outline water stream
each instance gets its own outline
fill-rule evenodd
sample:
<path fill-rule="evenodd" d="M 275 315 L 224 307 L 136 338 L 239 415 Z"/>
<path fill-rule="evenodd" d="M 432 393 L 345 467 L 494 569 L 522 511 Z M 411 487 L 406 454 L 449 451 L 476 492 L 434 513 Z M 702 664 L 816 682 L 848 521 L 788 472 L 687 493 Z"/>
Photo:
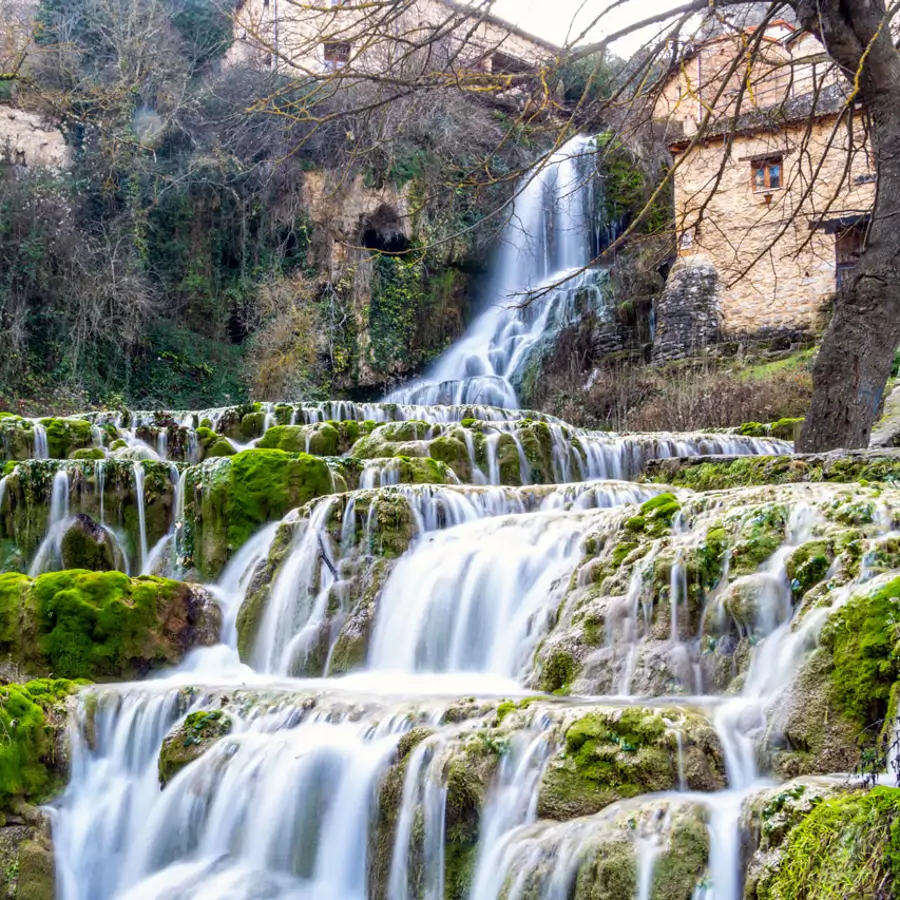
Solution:
<path fill-rule="evenodd" d="M 579 137 L 527 178 L 509 224 L 486 311 L 424 378 L 381 403 L 267 404 L 260 434 L 280 424 L 302 428 L 307 451 L 324 421 L 374 423 L 345 454 L 373 447 L 381 453 L 358 463 L 357 481 L 265 525 L 231 552 L 211 591 L 222 610 L 221 644 L 191 652 L 180 666 L 138 683 L 92 687 L 79 693 L 69 722 L 71 777 L 53 812 L 58 898 L 70 900 L 571 900 L 614 872 L 622 900 L 659 898 L 662 866 L 686 829 L 707 837 L 702 857 L 686 875 L 684 900 L 741 900 L 743 887 L 741 818 L 748 800 L 774 783 L 759 754 L 779 705 L 833 610 L 879 575 L 864 563 L 850 576 L 831 563 L 832 605 L 803 609 L 787 571 L 795 552 L 868 504 L 864 537 L 873 553 L 900 521 L 900 500 L 888 490 L 847 498 L 836 485 L 781 485 L 777 498 L 754 488 L 705 496 L 635 481 L 651 458 L 708 454 L 787 454 L 789 445 L 730 434 L 617 436 L 580 431 L 551 418 L 517 411 L 516 385 L 529 359 L 589 302 L 602 316 L 605 272 L 583 270 L 595 241 L 590 141 Z M 124 471 L 131 480 L 133 573 L 192 575 L 184 561 L 188 534 L 199 526 L 189 511 L 206 486 L 188 478 L 206 422 L 214 431 L 236 421 L 233 408 L 192 412 L 92 414 L 94 444 L 109 451 L 108 427 L 121 435 Z M 90 504 L 102 528 L 121 525 L 123 493 L 113 494 L 107 460 L 59 464 L 52 477 L 46 527 L 30 569 L 36 574 L 51 568 L 73 503 Z M 664 778 L 591 805 L 588 788 L 560 796 L 551 789 L 587 748 L 626 768 L 644 754 L 634 716 L 652 722 L 652 751 L 664 753 Z M 467 449 L 441 484 L 404 483 L 404 469 L 441 437 Z M 12 534 L 20 489 L 14 473 L 0 480 L 0 520 Z M 164 777 L 159 755 L 169 746 L 193 758 Z M 35 458 L 47 458 L 46 433 L 34 425 Z M 657 522 L 654 503 L 678 505 L 676 517 Z M 155 508 L 146 495 L 151 480 L 169 499 Z M 214 722 L 221 730 L 208 744 L 195 723 Z M 715 534 L 728 536 L 714 554 L 709 549 Z M 767 549 L 749 565 L 747 555 L 760 545 Z"/>

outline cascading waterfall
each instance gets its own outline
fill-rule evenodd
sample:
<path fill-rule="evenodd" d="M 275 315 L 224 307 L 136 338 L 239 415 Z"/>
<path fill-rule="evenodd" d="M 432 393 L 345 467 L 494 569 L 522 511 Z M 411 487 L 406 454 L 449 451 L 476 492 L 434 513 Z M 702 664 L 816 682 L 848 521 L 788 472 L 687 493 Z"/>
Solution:
<path fill-rule="evenodd" d="M 39 459 L 48 459 L 50 456 L 47 432 L 45 426 L 39 422 L 33 422 L 34 448 L 34 458 Z"/>
<path fill-rule="evenodd" d="M 864 591 L 882 588 L 896 565 L 900 500 L 896 489 L 807 483 L 703 493 L 635 481 L 651 461 L 671 457 L 777 455 L 791 452 L 784 442 L 728 434 L 614 435 L 581 431 L 549 416 L 515 411 L 517 380 L 533 355 L 588 303 L 602 312 L 604 272 L 585 270 L 598 225 L 591 220 L 590 140 L 579 137 L 526 179 L 505 237 L 489 308 L 425 379 L 382 403 L 334 401 L 189 411 L 86 414 L 99 461 L 21 462 L 0 481 L 0 538 L 41 541 L 31 574 L 52 568 L 70 511 L 89 511 L 104 529 L 137 522 L 135 572 L 202 580 L 215 562 L 210 593 L 221 610 L 220 644 L 189 650 L 179 665 L 142 682 L 85 688 L 71 703 L 69 784 L 52 811 L 58 898 L 72 900 L 582 900 L 603 879 L 604 896 L 652 900 L 680 878 L 677 900 L 741 900 L 744 874 L 742 820 L 776 775 L 766 756 L 784 752 L 788 693 L 830 618 Z M 257 445 L 265 436 L 320 455 L 269 454 L 317 473 L 315 486 L 279 470 L 271 492 L 299 507 L 272 504 Z M 23 524 L 22 499 L 31 490 L 42 497 L 37 537 Z M 48 456 L 46 429 L 32 422 L 35 458 Z M 671 865 L 686 832 L 692 848 L 691 865 Z M 211 432 L 232 445 L 207 460 Z M 243 495 L 229 478 L 245 463 Z"/>
<path fill-rule="evenodd" d="M 138 517 L 138 549 L 139 553 L 138 566 L 139 570 L 143 575 L 149 561 L 149 557 L 144 490 L 144 469 L 140 462 L 136 462 L 133 467 L 135 500 Z"/>
<path fill-rule="evenodd" d="M 52 484 L 49 520 L 45 536 L 35 555 L 28 573 L 33 576 L 40 574 L 59 562 L 61 555 L 61 543 L 69 516 L 69 474 L 65 468 L 59 468 L 54 475 Z"/>
<path fill-rule="evenodd" d="M 373 637 L 370 666 L 374 669 L 414 672 L 479 672 L 514 678 L 521 675 L 534 647 L 545 631 L 547 617 L 555 607 L 578 552 L 582 523 L 577 514 L 542 513 L 526 517 L 495 518 L 459 526 L 436 535 L 402 559 L 385 586 Z"/>
<path fill-rule="evenodd" d="M 591 214 L 592 186 L 597 177 L 593 137 L 575 136 L 527 176 L 519 188 L 503 238 L 489 293 L 489 306 L 425 377 L 391 394 L 387 399 L 402 404 L 491 404 L 513 410 L 518 405 L 515 386 L 533 355 L 551 341 L 554 335 L 589 310 L 579 308 L 579 303 L 587 303 L 590 310 L 606 317 L 612 314 L 604 295 L 605 271 L 587 269 L 592 257 L 593 218 Z"/>

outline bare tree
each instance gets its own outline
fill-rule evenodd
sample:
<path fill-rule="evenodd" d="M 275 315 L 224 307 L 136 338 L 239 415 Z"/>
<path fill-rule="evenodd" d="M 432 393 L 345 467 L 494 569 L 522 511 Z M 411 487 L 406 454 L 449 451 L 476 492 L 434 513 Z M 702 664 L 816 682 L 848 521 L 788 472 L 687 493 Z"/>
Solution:
<path fill-rule="evenodd" d="M 603 27 L 611 11 L 634 10 L 632 22 L 598 42 L 584 45 L 585 32 L 573 34 L 568 45 L 538 61 L 533 71 L 496 70 L 492 64 L 503 57 L 503 38 L 486 28 L 492 4 L 484 1 L 466 8 L 444 3 L 444 14 L 420 15 L 415 2 L 369 2 L 352 12 L 324 4 L 282 0 L 282 18 L 276 22 L 238 16 L 248 35 L 292 89 L 300 79 L 310 87 L 299 104 L 278 104 L 288 91 L 283 85 L 259 105 L 307 125 L 305 140 L 334 121 L 353 117 L 358 123 L 351 136 L 366 135 L 351 152 L 360 157 L 390 143 L 387 131 L 367 133 L 364 125 L 384 109 L 413 97 L 455 91 L 489 100 L 511 111 L 509 133 L 520 127 L 535 127 L 546 153 L 558 148 L 578 127 L 612 122 L 631 135 L 646 127 L 665 85 L 665 73 L 677 68 L 691 48 L 728 20 L 749 37 L 728 71 L 722 71 L 720 97 L 710 99 L 689 145 L 696 146 L 714 131 L 728 144 L 730 136 L 714 104 L 733 86 L 728 118 L 736 122 L 749 110 L 758 72 L 770 69 L 760 28 L 749 28 L 786 15 L 817 38 L 843 84 L 841 122 L 864 116 L 877 178 L 877 192 L 859 268 L 842 283 L 814 371 L 815 393 L 799 447 L 812 450 L 866 445 L 900 337 L 900 288 L 896 261 L 900 252 L 900 231 L 893 222 L 900 210 L 900 56 L 891 33 L 897 5 L 880 0 L 776 0 L 752 4 L 735 0 L 689 0 L 648 17 L 637 0 L 606 0 L 587 28 Z M 590 78 L 582 94 L 567 105 L 560 103 L 559 74 L 577 63 L 601 56 L 615 40 L 640 29 L 655 26 L 656 32 L 645 51 L 621 67 L 613 84 L 600 95 L 590 90 Z M 456 185 L 482 189 L 489 180 L 486 153 Z M 811 167 L 801 191 L 816 190 L 816 166 Z M 322 52 L 331 53 L 330 71 L 322 72 Z M 811 123 L 818 112 L 816 97 L 807 113 Z M 797 227 L 798 210 L 783 227 Z M 633 224 L 633 230 L 652 207 L 650 203 Z M 666 188 L 665 182 L 651 200 L 657 201 Z M 321 104 L 325 97 L 333 101 L 331 110 Z M 713 194 L 718 183 L 714 173 L 710 187 Z M 495 211 L 499 221 L 509 205 Z"/>

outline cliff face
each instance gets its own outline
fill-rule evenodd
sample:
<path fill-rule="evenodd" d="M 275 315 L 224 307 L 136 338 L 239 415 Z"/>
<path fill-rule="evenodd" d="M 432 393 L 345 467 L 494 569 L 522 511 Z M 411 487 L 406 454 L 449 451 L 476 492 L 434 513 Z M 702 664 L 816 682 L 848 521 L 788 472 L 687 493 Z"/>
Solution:
<path fill-rule="evenodd" d="M 462 333 L 471 305 L 472 273 L 482 262 L 446 248 L 428 246 L 427 210 L 411 182 L 400 188 L 394 185 L 368 186 L 361 175 L 347 182 L 337 174 L 319 170 L 305 173 L 303 195 L 311 226 L 308 260 L 314 270 L 329 327 L 320 340 L 320 351 L 329 357 L 335 390 L 351 393 L 376 393 L 419 370 Z"/>
<path fill-rule="evenodd" d="M 0 147 L 4 148 L 10 162 L 20 166 L 26 166 L 30 168 L 41 167 L 56 169 L 70 165 L 71 153 L 59 128 L 47 123 L 39 115 L 4 104 L 0 104 Z"/>

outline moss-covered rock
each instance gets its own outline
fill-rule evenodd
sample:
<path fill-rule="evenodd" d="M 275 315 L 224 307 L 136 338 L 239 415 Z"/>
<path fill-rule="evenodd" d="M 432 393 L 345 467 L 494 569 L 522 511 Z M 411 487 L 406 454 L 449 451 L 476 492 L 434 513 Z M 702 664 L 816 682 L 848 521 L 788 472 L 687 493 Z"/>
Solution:
<path fill-rule="evenodd" d="M 873 451 L 844 451 L 827 454 L 766 457 L 760 456 L 718 457 L 684 457 L 648 461 L 642 480 L 705 491 L 757 485 L 771 485 L 807 482 L 881 482 L 894 483 L 900 480 L 900 452 L 887 450 Z"/>
<path fill-rule="evenodd" d="M 200 426 L 196 431 L 201 460 L 231 456 L 235 455 L 237 451 L 231 441 L 207 427 Z"/>
<path fill-rule="evenodd" d="M 34 423 L 19 416 L 3 412 L 0 416 L 0 448 L 2 448 L 2 455 L 0 461 L 22 461 L 36 457 L 35 432 Z"/>
<path fill-rule="evenodd" d="M 11 684 L 0 686 L 0 723 L 4 737 L 0 744 L 0 812 L 8 811 L 17 800 L 35 803 L 45 802 L 61 785 L 66 766 L 66 756 L 63 744 L 67 718 L 67 699 L 78 689 L 79 684 L 70 680 L 36 679 L 24 684 Z"/>
<path fill-rule="evenodd" d="M 760 740 L 759 755 L 777 776 L 786 779 L 844 771 L 852 771 L 860 761 L 859 726 L 844 713 L 836 699 L 832 684 L 832 662 L 827 651 L 819 649 L 806 659 L 788 686 L 779 696 L 770 711 L 766 729 Z"/>
<path fill-rule="evenodd" d="M 76 514 L 69 522 L 60 540 L 60 551 L 62 568 L 71 570 L 78 569 L 98 572 L 124 569 L 124 560 L 113 535 L 107 530 L 99 526 L 91 517 L 84 514 Z"/>
<path fill-rule="evenodd" d="M 136 490 L 138 465 L 143 486 L 143 512 L 148 546 L 153 546 L 172 529 L 174 515 L 175 483 L 171 465 L 157 461 L 136 462 L 128 460 L 105 459 L 101 460 L 35 460 L 19 463 L 7 478 L 3 502 L 0 506 L 0 540 L 9 540 L 26 563 L 30 562 L 47 532 L 55 477 L 62 470 L 68 475 L 69 511 L 86 515 L 96 522 L 102 522 L 116 532 L 120 545 L 130 559 L 137 559 L 140 551 L 140 519 Z"/>
<path fill-rule="evenodd" d="M 338 456 L 349 452 L 359 439 L 373 428 L 373 423 L 350 421 L 338 422 L 329 421 L 306 425 L 281 425 L 270 428 L 256 446 L 261 449 L 278 449 L 290 452 L 304 452 L 318 456 Z"/>
<path fill-rule="evenodd" d="M 212 711 L 199 711 L 189 714 L 182 723 L 171 731 L 163 741 L 158 758 L 158 768 L 160 785 L 164 788 L 183 768 L 204 754 L 212 745 L 232 731 L 232 719 L 222 709 Z"/>
<path fill-rule="evenodd" d="M 50 457 L 54 459 L 64 459 L 69 458 L 73 451 L 90 447 L 94 444 L 91 424 L 85 420 L 79 419 L 45 418 L 40 421 L 46 431 L 48 448 Z"/>
<path fill-rule="evenodd" d="M 792 829 L 811 813 L 813 809 L 825 799 L 842 791 L 841 785 L 832 780 L 797 779 L 753 796 L 744 807 L 741 824 L 752 852 L 747 868 L 744 897 L 748 900 L 760 900 L 768 896 L 768 887 L 783 858 L 785 842 Z"/>
<path fill-rule="evenodd" d="M 789 828 L 779 857 L 756 876 L 745 895 L 750 900 L 841 900 L 845 898 L 891 898 L 900 882 L 900 789 L 877 787 L 868 792 L 852 792 L 811 803 L 810 812 Z"/>
<path fill-rule="evenodd" d="M 8 655 L 28 674 L 109 680 L 135 678 L 157 667 L 178 663 L 192 647 L 214 644 L 218 641 L 221 613 L 210 595 L 198 586 L 146 576 L 131 578 L 120 572 L 89 572 L 77 570 L 45 574 L 34 579 L 18 574 L 0 574 L 0 654 Z"/>
<path fill-rule="evenodd" d="M 744 436 L 760 438 L 774 438 L 787 441 L 793 441 L 798 439 L 800 431 L 805 420 L 804 418 L 783 418 L 775 422 L 763 424 L 755 422 L 745 423 L 738 428 L 738 433 Z"/>
<path fill-rule="evenodd" d="M 6 900 L 56 900 L 52 835 L 49 820 L 39 810 L 35 809 L 25 816 L 15 815 L 9 816 L 5 826 L 0 826 L 0 895 Z"/>
<path fill-rule="evenodd" d="M 75 460 L 90 461 L 104 460 L 107 454 L 103 449 L 95 447 L 76 450 L 69 457 Z"/>
<path fill-rule="evenodd" d="M 184 538 L 185 551 L 195 569 L 205 578 L 215 578 L 233 554 L 263 525 L 280 519 L 288 512 L 312 499 L 333 492 L 333 483 L 330 468 L 323 459 L 304 454 L 293 454 L 278 450 L 251 449 L 233 456 L 209 461 L 189 470 L 186 480 L 185 515 L 188 524 Z"/>
<path fill-rule="evenodd" d="M 686 714 L 677 725 L 668 723 L 660 711 L 634 707 L 625 709 L 599 710 L 584 716 L 570 725 L 566 732 L 564 749 L 547 767 L 540 787 L 538 807 L 539 816 L 563 821 L 575 817 L 594 814 L 612 803 L 644 793 L 674 789 L 679 783 L 679 752 L 688 787 L 699 790 L 715 790 L 724 787 L 724 763 L 713 729 L 700 717 Z"/>
<path fill-rule="evenodd" d="M 873 586 L 859 591 L 828 620 L 821 635 L 821 645 L 832 656 L 831 684 L 835 701 L 844 714 L 859 725 L 861 730 L 884 718 L 893 686 L 900 676 L 900 577 L 888 580 L 882 579 Z"/>

